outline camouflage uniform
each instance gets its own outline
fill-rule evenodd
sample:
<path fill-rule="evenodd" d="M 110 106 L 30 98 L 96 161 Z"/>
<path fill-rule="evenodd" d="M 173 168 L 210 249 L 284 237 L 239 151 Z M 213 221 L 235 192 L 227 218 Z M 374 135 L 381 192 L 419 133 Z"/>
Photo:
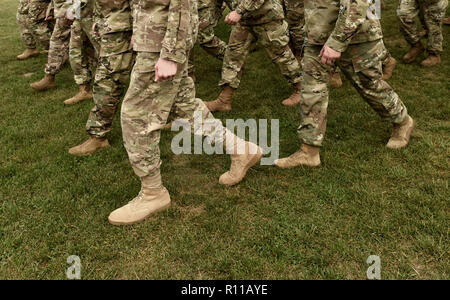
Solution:
<path fill-rule="evenodd" d="M 304 42 L 304 24 L 305 20 L 304 9 L 304 0 L 283 0 L 284 7 L 285 13 L 285 18 L 289 26 L 289 33 L 291 42 L 291 46 L 292 50 L 296 57 L 300 57 L 302 53 L 302 49 Z"/>
<path fill-rule="evenodd" d="M 71 26 L 70 22 L 66 18 L 67 7 L 66 6 L 66 0 L 53 0 L 53 3 L 55 11 L 55 18 L 56 22 L 50 41 L 50 46 L 48 56 L 48 61 L 45 68 L 45 73 L 49 75 L 55 75 L 60 72 L 61 69 L 67 61 L 69 57 L 69 46 Z"/>
<path fill-rule="evenodd" d="M 199 26 L 198 41 L 200 46 L 210 55 L 222 61 L 223 59 L 227 45 L 225 42 L 215 35 L 215 30 L 222 15 L 222 8 L 225 1 L 230 9 L 233 7 L 233 1 L 229 0 L 197 0 L 198 6 Z M 193 73 L 194 69 L 194 54 L 191 50 L 188 67 L 189 69 L 189 73 Z"/>
<path fill-rule="evenodd" d="M 47 10 L 51 0 L 30 0 L 28 5 L 29 27 L 31 32 L 38 42 L 45 50 L 49 50 L 50 40 L 53 29 L 52 22 L 47 22 L 45 19 Z"/>
<path fill-rule="evenodd" d="M 368 4 L 367 0 L 344 0 L 333 2 L 325 0 L 311 0 L 305 2 L 306 22 L 306 43 L 303 61 L 304 80 L 302 86 L 303 100 L 301 104 L 301 112 L 302 120 L 298 130 L 299 138 L 307 145 L 321 147 L 326 129 L 327 111 L 329 94 L 328 81 L 330 66 L 322 64 L 319 57 L 320 52 L 324 44 L 337 51 L 341 52 L 342 56 L 336 63 L 367 103 L 383 118 L 397 124 L 403 123 L 407 115 L 407 109 L 393 89 L 382 79 L 382 61 L 384 53 L 383 36 L 379 20 L 372 20 L 367 17 Z"/>
<path fill-rule="evenodd" d="M 193 121 L 195 111 L 201 112 L 202 120 L 215 119 L 201 100 L 195 98 L 195 88 L 193 80 L 188 76 L 187 67 L 187 61 L 197 35 L 198 22 L 197 7 L 195 0 L 165 0 L 163 1 L 142 1 L 135 15 L 134 24 L 134 48 L 137 53 L 136 63 L 133 69 L 129 88 L 122 105 L 122 124 L 124 144 L 129 156 L 134 171 L 140 177 L 152 176 L 158 173 L 161 162 L 159 149 L 160 131 L 164 126 L 172 112 L 177 117 Z M 178 72 L 174 78 L 161 82 L 155 82 L 155 65 L 160 57 L 178 63 Z M 209 131 L 201 133 L 207 135 Z"/>
<path fill-rule="evenodd" d="M 132 2 L 128 0 L 118 0 L 114 1 L 106 0 L 95 0 L 94 18 L 95 28 L 99 35 L 99 42 L 100 48 L 98 65 L 95 76 L 93 89 L 95 106 L 91 111 L 86 127 L 87 133 L 93 137 L 102 138 L 110 131 L 114 116 L 128 83 L 132 66 L 134 61 L 134 56 L 131 45 L 132 27 Z"/>
<path fill-rule="evenodd" d="M 436 55 L 441 53 L 443 50 L 442 22 L 445 16 L 446 9 L 448 5 L 448 0 L 400 0 L 397 12 L 397 14 L 401 23 L 401 30 L 406 39 L 409 44 L 414 45 L 420 41 L 420 33 L 417 27 L 415 19 L 421 10 L 422 11 L 425 24 L 428 31 L 428 53 Z"/>
<path fill-rule="evenodd" d="M 19 0 L 19 4 L 17 13 L 16 18 L 20 29 L 22 41 L 28 49 L 35 49 L 36 47 L 36 41 L 32 33 L 30 28 L 29 11 L 29 7 L 28 0 Z"/>
<path fill-rule="evenodd" d="M 92 71 L 96 69 L 99 49 L 98 40 L 95 35 L 92 34 L 92 30 L 94 6 L 94 0 L 82 0 L 80 12 L 81 14 L 81 18 L 74 21 L 71 29 L 71 33 L 69 49 L 69 53 L 70 63 L 74 74 L 74 78 L 77 85 L 81 85 L 90 84 L 93 78 Z"/>
<path fill-rule="evenodd" d="M 238 7 L 243 13 L 241 21 L 236 25 L 232 29 L 228 46 L 225 54 L 222 72 L 222 78 L 219 85 L 223 86 L 228 85 L 235 89 L 239 86 L 242 74 L 241 70 L 248 56 L 252 40 L 251 35 L 258 39 L 262 46 L 264 46 L 269 56 L 274 63 L 278 65 L 282 74 L 288 79 L 291 84 L 295 84 L 301 81 L 301 70 L 299 65 L 289 46 L 289 38 L 288 25 L 284 19 L 284 14 L 282 5 L 279 0 L 238 0 Z"/>

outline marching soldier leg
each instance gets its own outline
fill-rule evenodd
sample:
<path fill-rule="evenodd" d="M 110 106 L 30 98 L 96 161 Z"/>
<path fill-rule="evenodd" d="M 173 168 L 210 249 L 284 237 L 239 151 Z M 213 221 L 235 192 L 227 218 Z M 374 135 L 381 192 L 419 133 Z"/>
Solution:
<path fill-rule="evenodd" d="M 420 33 L 417 27 L 416 18 L 418 15 L 420 7 L 417 0 L 400 0 L 397 12 L 398 17 L 400 21 L 400 28 L 406 40 L 411 46 L 411 48 L 407 54 L 403 58 L 404 63 L 411 63 L 415 61 L 419 55 L 423 53 L 425 49 L 420 41 Z"/>
<path fill-rule="evenodd" d="M 70 149 L 69 153 L 73 155 L 90 155 L 98 150 L 110 146 L 106 136 L 111 129 L 112 122 L 116 111 L 129 81 L 131 69 L 134 61 L 134 55 L 132 51 L 126 41 L 131 41 L 131 32 L 117 32 L 119 33 L 105 34 L 102 38 L 100 48 L 103 52 L 106 49 L 129 48 L 124 52 L 106 52 L 105 56 L 100 57 L 94 81 L 94 107 L 91 111 L 86 126 L 86 130 L 90 137 L 87 141 L 80 145 Z"/>
<path fill-rule="evenodd" d="M 49 24 L 45 19 L 48 6 L 50 2 L 49 0 L 30 0 L 28 8 L 29 18 L 30 24 L 29 22 L 30 29 L 33 35 L 36 39 L 39 44 L 45 49 L 43 50 L 49 50 L 50 40 L 53 31 Z"/>
<path fill-rule="evenodd" d="M 297 59 L 301 59 L 303 45 L 305 36 L 304 29 L 305 22 L 304 5 L 304 1 L 292 0 L 284 0 L 285 12 L 286 16 L 286 20 L 289 26 L 289 33 L 292 46 L 292 50 Z"/>
<path fill-rule="evenodd" d="M 406 147 L 409 143 L 411 133 L 414 127 L 414 121 L 408 114 L 407 109 L 397 94 L 388 83 L 382 80 L 382 56 L 379 54 L 382 53 L 383 44 L 381 40 L 370 42 L 360 44 L 350 45 L 339 61 L 338 65 L 362 97 L 380 117 L 391 122 L 395 128 L 387 147 L 396 149 Z"/>
<path fill-rule="evenodd" d="M 17 56 L 17 59 L 21 60 L 25 60 L 32 57 L 39 55 L 39 51 L 36 47 L 36 42 L 34 36 L 33 36 L 29 27 L 30 25 L 28 11 L 28 0 L 20 0 L 18 9 L 16 17 L 18 25 L 21 33 L 21 37 L 26 49 L 23 53 Z"/>
<path fill-rule="evenodd" d="M 30 86 L 37 91 L 41 91 L 57 87 L 56 86 L 55 79 L 56 74 L 59 73 L 63 66 L 67 62 L 69 55 L 69 45 L 71 26 L 70 22 L 64 17 L 60 18 L 57 18 L 54 30 L 51 39 L 50 43 L 50 47 L 48 55 L 48 62 L 45 68 L 45 77 L 39 81 L 31 84 Z"/>
<path fill-rule="evenodd" d="M 311 45 L 307 44 L 304 49 L 304 56 L 302 62 L 303 73 L 302 90 L 302 100 L 300 105 L 301 123 L 298 129 L 298 136 L 302 143 L 301 147 L 297 152 L 286 158 L 280 159 L 275 161 L 276 166 L 282 168 L 291 168 L 303 165 L 311 167 L 316 167 L 321 164 L 320 159 L 319 149 L 322 145 L 326 131 L 328 102 L 329 96 L 329 75 L 331 67 L 320 62 L 319 56 L 322 46 Z"/>
<path fill-rule="evenodd" d="M 436 3 L 424 5 L 424 18 L 428 31 L 428 39 L 427 50 L 429 57 L 422 62 L 422 66 L 429 67 L 440 64 L 441 60 L 441 56 L 440 55 L 443 50 L 443 42 L 442 25 L 448 3 L 448 0 L 441 0 Z"/>
<path fill-rule="evenodd" d="M 290 83 L 294 88 L 293 94 L 288 98 L 283 101 L 283 105 L 288 106 L 295 106 L 301 101 L 301 81 L 302 79 L 301 68 L 297 59 L 296 59 L 289 46 L 288 24 L 284 21 L 276 21 L 271 23 L 255 26 L 252 28 L 256 36 L 263 46 L 271 59 L 279 68 L 282 74 Z"/>
<path fill-rule="evenodd" d="M 64 101 L 65 105 L 75 104 L 87 99 L 92 99 L 93 95 L 91 84 L 93 77 L 92 73 L 93 63 L 96 59 L 96 52 L 87 35 L 83 30 L 80 21 L 77 20 L 72 24 L 69 47 L 69 60 L 74 76 L 75 83 L 79 86 L 79 92 L 73 97 Z"/>
<path fill-rule="evenodd" d="M 231 110 L 232 97 L 235 91 L 239 86 L 242 75 L 243 67 L 248 57 L 250 51 L 249 51 L 253 37 L 251 34 L 249 27 L 238 24 L 232 27 L 232 29 L 228 45 L 224 57 L 222 71 L 222 76 L 219 84 L 222 88 L 221 94 L 219 96 L 216 100 L 205 103 L 211 112 L 220 111 L 227 111 Z"/>

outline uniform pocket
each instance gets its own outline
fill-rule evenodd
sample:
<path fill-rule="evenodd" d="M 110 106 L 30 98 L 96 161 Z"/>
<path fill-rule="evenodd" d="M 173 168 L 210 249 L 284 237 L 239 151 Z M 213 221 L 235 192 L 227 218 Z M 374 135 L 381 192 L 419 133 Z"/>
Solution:
<path fill-rule="evenodd" d="M 350 55 L 352 55 L 352 62 L 354 69 L 356 73 L 365 71 L 366 70 L 371 70 L 375 73 L 379 71 L 382 76 L 382 57 L 385 52 L 383 43 L 380 40 L 375 42 L 371 42 L 351 45 Z"/>
<path fill-rule="evenodd" d="M 273 45 L 274 43 L 280 45 L 278 46 L 282 47 L 286 46 L 289 42 L 288 25 L 286 21 L 281 21 L 279 22 L 273 22 L 268 24 L 264 26 L 267 33 L 268 41 Z"/>

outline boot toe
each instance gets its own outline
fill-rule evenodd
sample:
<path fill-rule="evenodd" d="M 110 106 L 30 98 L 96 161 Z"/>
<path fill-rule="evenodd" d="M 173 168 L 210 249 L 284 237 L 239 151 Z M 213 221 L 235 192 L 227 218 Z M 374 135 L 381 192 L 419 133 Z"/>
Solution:
<path fill-rule="evenodd" d="M 232 176 L 231 175 L 229 172 L 227 172 L 220 176 L 219 181 L 220 184 L 228 186 L 232 186 L 235 185 L 241 181 L 242 179 L 239 180 L 239 179 Z"/>

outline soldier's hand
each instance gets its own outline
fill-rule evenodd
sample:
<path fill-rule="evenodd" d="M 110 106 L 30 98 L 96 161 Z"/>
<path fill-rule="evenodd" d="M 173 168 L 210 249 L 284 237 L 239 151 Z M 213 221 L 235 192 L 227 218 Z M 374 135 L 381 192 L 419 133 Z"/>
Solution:
<path fill-rule="evenodd" d="M 172 61 L 161 58 L 160 57 L 155 67 L 155 82 L 160 82 L 171 78 L 175 76 L 177 73 L 178 66 L 177 63 Z"/>
<path fill-rule="evenodd" d="M 325 44 L 321 51 L 319 57 L 321 58 L 321 62 L 322 64 L 333 65 L 335 61 L 339 59 L 341 56 L 341 52 L 336 51 L 326 45 Z"/>
<path fill-rule="evenodd" d="M 225 21 L 227 24 L 232 25 L 236 25 L 241 20 L 242 16 L 242 15 L 235 11 L 232 11 L 226 16 Z"/>

